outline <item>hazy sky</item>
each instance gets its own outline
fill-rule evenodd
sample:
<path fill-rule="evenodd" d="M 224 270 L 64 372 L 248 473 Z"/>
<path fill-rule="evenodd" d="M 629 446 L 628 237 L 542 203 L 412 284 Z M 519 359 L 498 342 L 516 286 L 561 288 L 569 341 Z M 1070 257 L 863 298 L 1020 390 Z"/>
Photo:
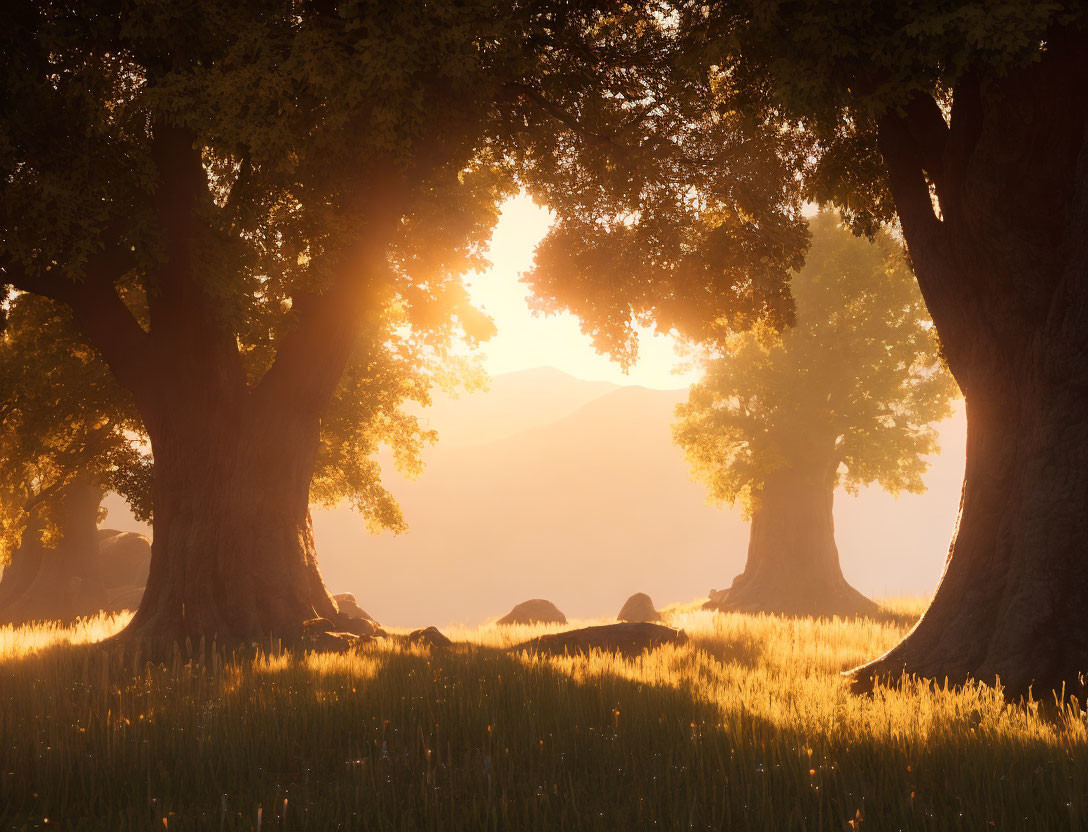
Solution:
<path fill-rule="evenodd" d="M 534 204 L 528 196 L 519 196 L 506 203 L 493 237 L 490 255 L 493 266 L 486 273 L 469 276 L 473 301 L 494 319 L 499 333 L 482 347 L 487 369 L 493 375 L 546 365 L 555 367 L 579 378 L 668 389 L 688 386 L 695 379 L 694 374 L 676 375 L 671 371 L 678 362 L 674 350 L 674 339 L 643 331 L 640 341 L 640 361 L 626 376 L 616 363 L 596 353 L 574 315 L 533 316 L 526 301 L 530 290 L 518 280 L 520 274 L 531 266 L 535 246 L 546 233 L 550 223 L 548 210 Z"/>

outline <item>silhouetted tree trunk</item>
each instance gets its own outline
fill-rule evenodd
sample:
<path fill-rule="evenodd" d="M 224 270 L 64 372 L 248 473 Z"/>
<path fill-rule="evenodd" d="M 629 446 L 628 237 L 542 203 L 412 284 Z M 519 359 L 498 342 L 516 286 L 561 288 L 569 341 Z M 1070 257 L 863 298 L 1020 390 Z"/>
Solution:
<path fill-rule="evenodd" d="M 331 402 L 347 361 L 365 334 L 367 315 L 383 306 L 375 286 L 388 278 L 388 243 L 397 232 L 405 195 L 397 169 L 375 170 L 373 188 L 361 190 L 357 237 L 311 265 L 325 277 L 319 291 L 298 290 L 276 344 L 273 362 L 253 379 L 241 353 L 231 314 L 220 295 L 213 293 L 199 253 L 210 197 L 197 138 L 183 128 L 155 124 L 152 152 L 159 180 L 154 195 L 154 219 L 162 235 L 161 255 L 147 299 L 149 328 L 137 321 L 120 297 L 113 281 L 130 266 L 125 246 L 108 246 L 87 260 L 87 278 L 78 284 L 38 279 L 32 288 L 70 305 L 79 326 L 133 397 L 147 430 L 155 460 L 152 487 L 154 531 L 148 582 L 137 614 L 117 639 L 167 644 L 187 638 L 216 639 L 222 644 L 301 634 L 303 622 L 316 616 L 335 617 L 337 612 L 318 572 L 308 508 L 309 489 L 315 466 L 321 418 Z"/>
<path fill-rule="evenodd" d="M 42 547 L 40 524 L 32 522 L 0 583 L 0 619 L 8 623 L 22 623 L 39 620 L 71 621 L 78 617 L 95 614 L 106 605 L 106 593 L 97 569 L 98 538 L 97 525 L 98 512 L 103 494 L 102 489 L 79 478 L 64 489 L 58 521 L 60 532 L 56 549 Z"/>
<path fill-rule="evenodd" d="M 124 636 L 164 642 L 203 636 L 226 644 L 272 636 L 298 637 L 303 621 L 316 617 L 335 618 L 337 610 L 319 575 L 308 507 L 309 491 L 318 443 L 318 420 L 298 417 L 288 406 L 279 411 L 244 405 L 232 414 L 215 409 L 191 408 L 174 411 L 165 424 L 149 423 L 155 455 L 153 498 L 155 516 L 150 574 L 141 605 Z"/>
<path fill-rule="evenodd" d="M 904 116 L 888 118 L 880 124 L 881 147 L 912 259 L 950 367 L 967 399 L 967 464 L 958 525 L 939 588 L 928 611 L 907 638 L 886 655 L 854 672 L 859 684 L 867 686 L 875 676 L 896 678 L 903 672 L 959 683 L 971 677 L 992 683 L 998 676 L 1011 697 L 1062 689 L 1083 696 L 1082 674 L 1088 671 L 1088 415 L 1088 129 L 1088 47 L 1082 35 L 1057 34 L 1040 62 L 983 89 L 969 79 L 957 87 L 949 126 L 932 100 L 917 99 Z M 935 185 L 942 216 L 934 215 L 927 178 Z"/>
<path fill-rule="evenodd" d="M 752 519 L 747 560 L 744 570 L 724 593 L 716 593 L 706 607 L 722 611 L 763 612 L 789 615 L 852 616 L 876 612 L 878 606 L 847 583 L 841 571 L 834 535 L 833 509 L 835 465 L 830 464 L 780 469 L 769 476 L 759 494 Z"/>

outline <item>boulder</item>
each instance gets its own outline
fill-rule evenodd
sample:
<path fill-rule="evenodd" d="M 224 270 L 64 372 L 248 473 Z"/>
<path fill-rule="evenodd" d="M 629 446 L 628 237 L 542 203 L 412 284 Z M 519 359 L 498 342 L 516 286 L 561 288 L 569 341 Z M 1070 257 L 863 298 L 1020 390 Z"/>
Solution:
<path fill-rule="evenodd" d="M 351 593 L 341 593 L 332 596 L 340 613 L 350 618 L 368 620 L 372 621 L 377 624 L 376 620 L 362 609 L 358 604 L 355 596 Z"/>
<path fill-rule="evenodd" d="M 656 609 L 649 595 L 640 592 L 630 596 L 617 615 L 617 619 L 622 622 L 658 622 L 662 620 L 662 616 Z"/>
<path fill-rule="evenodd" d="M 416 630 L 410 633 L 407 637 L 408 644 L 423 644 L 432 647 L 448 647 L 453 645 L 452 641 L 438 630 L 435 626 L 430 626 L 425 628 Z"/>
<path fill-rule="evenodd" d="M 505 616 L 499 619 L 496 623 L 503 625 L 545 623 L 550 624 L 567 624 L 566 616 L 551 602 L 543 599 L 533 599 L 518 604 Z"/>
<path fill-rule="evenodd" d="M 98 534 L 98 551 L 95 557 L 95 571 L 107 589 L 138 586 L 143 587 L 147 582 L 151 556 L 151 544 L 149 539 L 141 534 L 110 529 L 99 529 Z"/>
<path fill-rule="evenodd" d="M 583 628 L 540 636 L 522 643 L 510 649 L 550 654 L 583 654 L 595 650 L 616 652 L 630 656 L 668 644 L 685 644 L 688 638 L 684 631 L 653 623 L 641 622 L 637 623 L 621 623 Z"/>
<path fill-rule="evenodd" d="M 323 652 L 344 653 L 360 645 L 372 641 L 369 637 L 355 635 L 351 633 L 339 632 L 328 632 L 320 630 L 307 630 L 304 634 L 301 643 L 304 650 L 315 652 Z"/>
<path fill-rule="evenodd" d="M 303 622 L 303 630 L 308 633 L 317 632 L 331 632 L 336 630 L 336 625 L 329 619 L 321 617 L 317 617 Z"/>
<path fill-rule="evenodd" d="M 387 633 L 375 624 L 372 620 L 364 618 L 354 618 L 341 613 L 338 617 L 336 623 L 338 630 L 351 633 L 362 636 L 377 637 L 386 637 Z"/>

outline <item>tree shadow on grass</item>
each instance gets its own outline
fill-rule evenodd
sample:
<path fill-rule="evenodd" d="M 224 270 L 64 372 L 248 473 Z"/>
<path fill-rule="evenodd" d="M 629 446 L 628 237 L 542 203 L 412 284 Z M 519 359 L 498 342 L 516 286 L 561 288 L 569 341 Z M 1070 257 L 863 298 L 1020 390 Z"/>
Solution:
<path fill-rule="evenodd" d="M 608 830 L 659 829 L 842 830 L 853 820 L 873 829 L 1063 829 L 1088 817 L 1088 759 L 1082 742 L 1059 748 L 1038 739 L 994 741 L 969 720 L 932 737 L 806 735 L 788 721 L 757 715 L 744 700 L 709 702 L 699 690 L 629 677 L 612 661 L 537 660 L 495 648 L 459 645 L 449 650 L 369 647 L 356 656 L 281 654 L 141 667 L 93 646 L 64 647 L 0 665 L 4 706 L 0 752 L 0 817 L 3 828 L 30 828 L 47 816 L 67 829 L 149 829 L 239 829 L 272 829 L 383 829 Z"/>
<path fill-rule="evenodd" d="M 735 636 L 725 636 L 716 633 L 705 635 L 696 633 L 689 638 L 692 648 L 705 653 L 723 664 L 735 664 L 748 668 L 757 668 L 766 648 L 762 641 L 745 632 Z"/>

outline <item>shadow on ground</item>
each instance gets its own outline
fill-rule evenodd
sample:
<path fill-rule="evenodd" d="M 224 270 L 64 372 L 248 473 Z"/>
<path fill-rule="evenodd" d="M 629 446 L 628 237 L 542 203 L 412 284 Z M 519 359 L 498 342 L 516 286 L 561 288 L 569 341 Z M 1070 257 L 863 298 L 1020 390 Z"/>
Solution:
<path fill-rule="evenodd" d="M 376 648 L 357 656 L 241 655 L 146 665 L 123 652 L 95 647 L 59 647 L 0 665 L 3 712 L 0 721 L 0 828 L 35 829 L 47 817 L 65 829 L 391 829 L 598 830 L 685 829 L 803 830 L 882 829 L 1073 829 L 1088 816 L 1088 757 L 1082 744 L 1059 752 L 1042 741 L 1012 744 L 988 741 L 984 730 L 928 739 L 857 739 L 828 731 L 815 737 L 751 713 L 742 699 L 711 703 L 697 690 L 635 680 L 609 670 L 605 663 L 531 660 L 497 649 L 461 646 L 445 650 Z"/>

